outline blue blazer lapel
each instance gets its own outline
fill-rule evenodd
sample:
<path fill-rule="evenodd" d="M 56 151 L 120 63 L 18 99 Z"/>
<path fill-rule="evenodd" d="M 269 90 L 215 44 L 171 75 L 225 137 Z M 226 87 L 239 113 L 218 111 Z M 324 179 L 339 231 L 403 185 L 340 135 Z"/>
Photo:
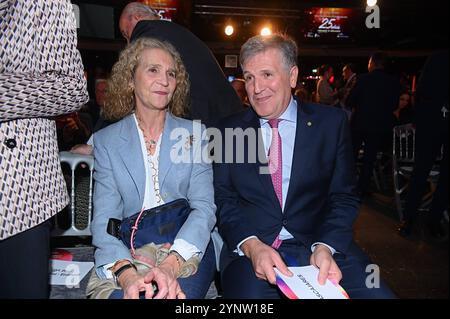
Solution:
<path fill-rule="evenodd" d="M 179 138 L 171 141 L 170 136 L 171 132 L 178 127 L 176 119 L 167 111 L 162 137 L 160 149 L 159 166 L 159 174 L 158 176 L 160 189 L 162 189 L 168 173 L 173 163 L 173 162 L 170 156 L 172 149 L 177 142 L 178 144 Z"/>
<path fill-rule="evenodd" d="M 307 173 L 306 168 L 309 167 L 307 164 L 308 159 L 311 158 L 311 146 L 314 141 L 316 135 L 314 134 L 316 126 L 314 124 L 314 112 L 312 106 L 308 104 L 305 104 L 299 100 L 297 100 L 298 105 L 297 118 L 297 123 L 295 141 L 289 187 L 286 199 L 285 210 L 289 208 L 290 202 L 297 199 L 292 197 L 292 194 L 302 182 L 303 178 Z"/>
<path fill-rule="evenodd" d="M 141 146 L 137 129 L 132 114 L 123 120 L 120 132 L 120 138 L 118 144 L 117 143 L 118 152 L 136 187 L 141 204 L 143 202 L 145 193 L 145 169 Z"/>

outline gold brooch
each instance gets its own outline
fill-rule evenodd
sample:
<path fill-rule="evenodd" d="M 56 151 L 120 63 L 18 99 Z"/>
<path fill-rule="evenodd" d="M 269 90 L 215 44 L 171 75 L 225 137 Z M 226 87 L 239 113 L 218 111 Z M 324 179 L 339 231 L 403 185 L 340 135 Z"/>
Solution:
<path fill-rule="evenodd" d="M 193 135 L 191 135 L 186 138 L 185 147 L 186 150 L 189 150 L 192 146 L 195 141 L 195 139 Z"/>

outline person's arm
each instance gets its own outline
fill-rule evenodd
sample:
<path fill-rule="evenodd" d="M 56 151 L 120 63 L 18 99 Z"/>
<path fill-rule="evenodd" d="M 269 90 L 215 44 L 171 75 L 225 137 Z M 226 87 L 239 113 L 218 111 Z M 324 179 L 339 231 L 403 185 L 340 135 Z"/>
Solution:
<path fill-rule="evenodd" d="M 241 210 L 239 206 L 239 196 L 238 192 L 234 187 L 231 176 L 232 163 L 225 163 L 225 129 L 222 129 L 220 134 L 222 149 L 218 150 L 222 154 L 213 154 L 217 160 L 213 163 L 214 179 L 214 190 L 215 202 L 217 206 L 217 214 L 219 231 L 227 245 L 232 250 L 238 249 L 239 244 L 245 239 L 255 236 L 257 232 Z"/>
<path fill-rule="evenodd" d="M 72 7 L 69 1 L 31 1 L 17 0 L 11 2 L 3 8 L 1 20 L 6 23 L 0 24 L 0 122 L 23 118 L 50 117 L 72 112 L 77 110 L 88 101 L 88 96 L 81 57 L 76 47 L 77 43 L 76 25 Z M 38 20 L 37 15 L 43 18 Z"/>
<path fill-rule="evenodd" d="M 281 273 L 287 276 L 291 277 L 293 274 L 288 268 L 277 251 L 268 245 L 264 243 L 257 238 L 253 237 L 253 238 L 248 239 L 240 246 L 245 256 L 251 260 L 252 264 L 256 277 L 262 280 L 265 280 L 274 285 L 276 284 L 276 275 L 274 269 L 274 267 L 278 269 Z"/>
<path fill-rule="evenodd" d="M 216 207 L 214 201 L 213 176 L 212 165 L 206 162 L 201 158 L 203 149 L 206 149 L 207 141 L 202 140 L 200 136 L 194 136 L 192 153 L 193 159 L 192 169 L 189 178 L 189 184 L 187 194 L 187 198 L 192 210 L 187 219 L 176 236 L 175 241 L 182 239 L 200 251 L 199 257 L 202 257 L 210 240 L 210 234 L 216 222 L 216 215 L 215 217 Z M 199 129 L 194 128 L 194 132 L 205 132 L 205 127 L 203 126 Z M 182 257 L 192 257 L 187 255 Z M 195 123 L 194 126 L 201 124 Z"/>
<path fill-rule="evenodd" d="M 102 278 L 103 266 L 123 259 L 132 260 L 131 255 L 127 247 L 117 238 L 110 235 L 106 232 L 109 219 L 112 218 L 122 220 L 123 216 L 123 202 L 114 177 L 110 158 L 107 147 L 104 142 L 104 138 L 96 136 L 96 142 L 94 150 L 95 165 L 94 180 L 94 211 L 91 229 L 93 245 L 96 247 L 95 256 L 95 261 L 97 272 Z"/>
<path fill-rule="evenodd" d="M 330 251 L 330 247 L 322 244 L 318 244 L 315 248 L 310 258 L 310 264 L 315 266 L 315 267 L 319 268 L 318 280 L 321 285 L 324 285 L 327 279 L 331 280 L 336 286 L 342 278 L 342 273 L 334 259 L 332 255 L 332 251 Z"/>
<path fill-rule="evenodd" d="M 170 252 L 174 252 L 178 253 L 183 260 L 184 261 L 186 261 L 195 256 L 203 257 L 203 252 L 199 250 L 196 246 L 191 244 L 183 239 L 176 239 L 170 249 Z"/>
<path fill-rule="evenodd" d="M 123 216 L 123 202 L 114 176 L 108 149 L 108 145 L 105 141 L 104 136 L 96 136 L 96 142 L 94 150 L 95 166 L 94 178 L 95 182 L 94 187 L 94 216 L 91 227 L 92 237 L 92 243 L 96 247 L 95 254 L 95 263 L 97 275 L 101 278 L 107 278 L 105 267 L 116 273 L 121 267 L 134 262 L 128 248 L 117 238 L 107 233 L 107 225 L 110 218 L 122 220 Z M 146 280 L 144 275 L 139 275 L 133 267 L 129 267 L 118 275 L 117 280 L 118 284 L 122 287 L 125 299 L 139 299 L 139 291 L 145 291 L 145 298 L 154 298 L 154 291 L 151 282 Z M 161 281 L 161 287 L 165 287 L 166 277 L 158 275 L 158 280 Z M 112 269 L 108 266 L 112 264 Z"/>
<path fill-rule="evenodd" d="M 360 201 L 356 193 L 356 178 L 354 160 L 352 154 L 352 148 L 349 129 L 348 122 L 344 113 L 338 113 L 340 117 L 336 130 L 337 142 L 334 171 L 329 188 L 327 202 L 327 210 L 322 218 L 323 221 L 319 227 L 312 241 L 324 243 L 335 249 L 339 253 L 345 254 L 352 240 L 352 226 L 358 212 Z"/>
<path fill-rule="evenodd" d="M 43 74 L 24 74 L 0 73 L 0 106 L 0 122 L 22 118 L 51 117 L 73 112 L 78 110 L 82 105 L 88 101 L 88 97 L 86 89 L 86 82 L 83 76 L 70 75 L 66 75 L 55 72 L 50 72 Z M 73 68 L 82 70 L 81 64 Z"/>
<path fill-rule="evenodd" d="M 341 117 L 337 127 L 337 147 L 334 171 L 329 188 L 327 201 L 327 210 L 322 218 L 322 221 L 313 238 L 314 243 L 312 248 L 313 252 L 310 258 L 310 263 L 319 269 L 318 282 L 323 285 L 327 279 L 331 280 L 336 285 L 342 278 L 342 273 L 333 257 L 335 253 L 345 255 L 351 243 L 353 234 L 352 229 L 353 222 L 357 215 L 360 201 L 356 194 L 356 177 L 349 131 L 348 122 L 344 113 L 339 113 Z"/>

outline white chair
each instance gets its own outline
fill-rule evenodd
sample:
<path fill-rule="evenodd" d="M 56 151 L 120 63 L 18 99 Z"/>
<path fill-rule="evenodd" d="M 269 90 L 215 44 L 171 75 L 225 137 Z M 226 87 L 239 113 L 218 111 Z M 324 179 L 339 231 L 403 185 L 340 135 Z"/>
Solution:
<path fill-rule="evenodd" d="M 393 177 L 396 207 L 401 221 L 404 219 L 404 205 L 408 190 L 408 186 L 413 172 L 415 157 L 415 127 L 411 124 L 404 125 L 393 127 L 393 154 L 392 159 Z M 428 181 L 429 187 L 427 193 L 423 196 L 421 205 L 419 210 L 423 211 L 427 211 L 431 203 L 434 190 L 435 190 L 439 175 L 439 171 L 438 167 L 433 167 L 429 175 Z"/>
<path fill-rule="evenodd" d="M 59 152 L 61 164 L 65 163 L 69 165 L 71 170 L 70 204 L 70 219 L 69 228 L 62 228 L 57 218 L 55 218 L 55 226 L 52 235 L 55 236 L 91 236 L 90 228 L 92 217 L 93 182 L 94 158 L 90 155 L 80 155 L 67 152 Z M 80 164 L 86 164 L 89 170 L 89 179 L 85 179 L 82 183 L 76 183 L 76 176 L 75 171 Z"/>

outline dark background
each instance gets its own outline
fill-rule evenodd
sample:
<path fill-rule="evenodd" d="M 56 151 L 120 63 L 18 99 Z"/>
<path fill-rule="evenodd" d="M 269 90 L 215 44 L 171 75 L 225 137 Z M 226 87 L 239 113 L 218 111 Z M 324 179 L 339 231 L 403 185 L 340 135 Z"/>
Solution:
<path fill-rule="evenodd" d="M 368 56 L 376 50 L 382 50 L 389 54 L 390 60 L 389 69 L 391 73 L 404 74 L 411 77 L 418 74 L 427 56 L 433 51 L 448 48 L 449 10 L 449 2 L 441 0 L 416 1 L 408 0 L 379 0 L 381 29 L 368 29 L 365 25 L 366 16 L 366 0 L 335 0 L 331 1 L 319 0 L 304 1 L 295 0 L 170 0 L 177 5 L 177 10 L 173 17 L 174 21 L 187 27 L 210 47 L 227 75 L 239 75 L 239 68 L 225 68 L 225 54 L 238 55 L 240 46 L 250 37 L 258 33 L 262 23 L 270 23 L 274 31 L 287 33 L 296 39 L 300 49 L 299 60 L 302 77 L 312 75 L 312 70 L 323 64 L 331 64 L 335 69 L 335 74 L 339 77 L 343 66 L 349 62 L 356 63 L 359 72 L 366 72 Z M 72 0 L 81 7 L 81 27 L 78 31 L 80 48 L 88 78 L 98 77 L 109 71 L 126 44 L 119 31 L 118 20 L 123 7 L 130 1 L 122 0 Z M 342 40 L 330 39 L 308 39 L 303 34 L 312 26 L 306 12 L 315 7 L 351 8 L 353 13 L 346 30 L 350 37 Z M 228 38 L 224 33 L 224 28 L 227 22 L 231 22 L 235 27 L 235 34 Z"/>

